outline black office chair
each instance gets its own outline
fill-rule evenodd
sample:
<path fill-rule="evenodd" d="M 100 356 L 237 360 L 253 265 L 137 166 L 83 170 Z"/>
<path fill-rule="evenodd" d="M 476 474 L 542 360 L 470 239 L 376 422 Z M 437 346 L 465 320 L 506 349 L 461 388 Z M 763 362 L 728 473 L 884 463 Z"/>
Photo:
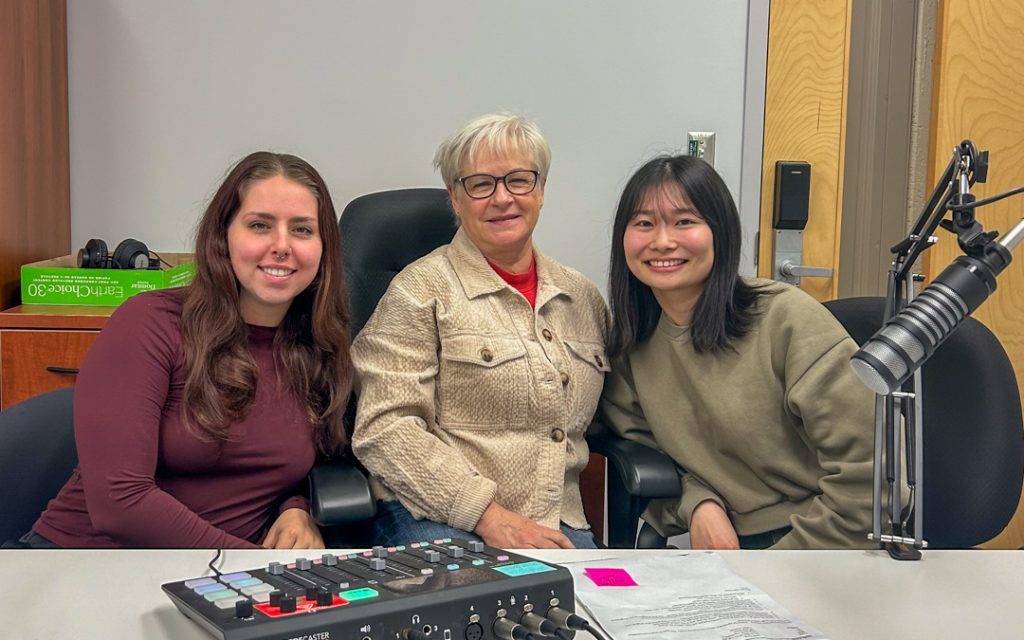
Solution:
<path fill-rule="evenodd" d="M 591 451 L 604 456 L 608 460 L 607 489 L 607 541 L 610 548 L 663 548 L 667 541 L 649 525 L 641 520 L 641 515 L 650 499 L 676 497 L 680 495 L 681 483 L 678 468 L 670 457 L 662 452 L 633 441 L 625 440 L 609 430 L 596 420 L 589 429 L 587 439 Z"/>
<path fill-rule="evenodd" d="M 343 242 L 344 264 L 350 300 L 352 335 L 356 336 L 369 319 L 394 276 L 412 262 L 441 246 L 450 242 L 458 228 L 446 190 L 439 188 L 410 188 L 373 193 L 357 197 L 346 206 L 338 220 Z"/>
<path fill-rule="evenodd" d="M 0 488 L 0 542 L 13 542 L 28 531 L 45 508 L 70 476 L 78 461 L 74 439 L 72 415 L 73 388 L 66 388 L 35 396 L 0 411 Z"/>
<path fill-rule="evenodd" d="M 1002 346 L 988 328 L 969 316 L 922 367 L 924 536 L 930 548 L 944 549 L 973 547 L 998 535 L 1012 518 L 1019 504 L 1024 473 L 1024 431 L 1019 390 L 1013 368 Z M 864 344 L 881 326 L 885 302 L 882 297 L 861 297 L 831 301 L 824 303 L 858 344 Z"/>
<path fill-rule="evenodd" d="M 1019 503 L 1024 475 L 1024 432 L 1019 391 L 1012 366 L 1002 346 L 988 328 L 969 316 L 922 367 L 924 538 L 932 549 L 970 548 L 997 536 L 1012 518 Z M 860 297 L 829 301 L 824 304 L 858 344 L 863 344 L 881 327 L 885 300 L 880 297 Z M 642 523 L 638 548 L 662 548 L 666 542 L 648 523 Z M 642 509 L 646 500 L 623 503 L 633 510 Z"/>
<path fill-rule="evenodd" d="M 5 488 L 0 493 L 0 541 L 14 547 L 17 539 L 29 529 L 70 476 L 78 461 L 73 428 L 73 386 L 35 396 L 0 411 L 0 487 Z M 376 512 L 365 475 L 351 465 L 332 463 L 321 463 L 310 472 L 311 510 L 318 522 L 329 521 L 334 525 L 346 525 L 336 528 L 341 541 L 350 540 L 346 534 L 349 524 L 369 520 Z"/>
<path fill-rule="evenodd" d="M 339 218 L 343 247 L 343 258 L 350 303 L 351 333 L 354 338 L 368 321 L 394 276 L 406 266 L 434 249 L 451 241 L 457 228 L 446 190 L 437 188 L 411 188 L 368 194 L 355 198 L 345 208 Z M 366 546 L 370 541 L 369 520 L 354 528 L 339 518 L 347 511 L 330 505 L 344 506 L 352 488 L 336 485 L 336 474 L 344 474 L 351 484 L 351 474 L 365 472 L 350 451 L 341 462 L 317 464 L 311 475 L 312 515 L 325 530 L 325 539 L 329 546 Z M 353 396 L 346 415 L 346 424 L 352 426 L 356 402 Z M 368 517 L 375 515 L 376 503 L 370 498 L 372 510 Z M 341 532 L 345 544 L 339 541 L 337 532 Z"/>

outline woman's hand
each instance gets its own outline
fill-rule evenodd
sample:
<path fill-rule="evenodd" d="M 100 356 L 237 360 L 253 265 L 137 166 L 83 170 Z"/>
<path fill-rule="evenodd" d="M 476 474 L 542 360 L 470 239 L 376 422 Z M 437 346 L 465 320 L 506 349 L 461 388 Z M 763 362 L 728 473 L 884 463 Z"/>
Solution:
<path fill-rule="evenodd" d="M 316 524 L 309 513 L 305 509 L 295 508 L 290 508 L 281 513 L 270 528 L 262 543 L 263 548 L 288 549 L 324 549 L 324 541 Z"/>
<path fill-rule="evenodd" d="M 495 502 L 491 502 L 478 523 L 474 531 L 483 538 L 484 542 L 492 547 L 517 549 L 524 548 L 558 548 L 571 549 L 575 547 L 561 531 L 542 526 L 530 519 L 501 507 Z"/>
<path fill-rule="evenodd" d="M 739 549 L 739 543 L 737 534 L 726 513 L 718 503 L 712 500 L 704 500 L 695 507 L 690 517 L 690 544 L 692 549 Z"/>

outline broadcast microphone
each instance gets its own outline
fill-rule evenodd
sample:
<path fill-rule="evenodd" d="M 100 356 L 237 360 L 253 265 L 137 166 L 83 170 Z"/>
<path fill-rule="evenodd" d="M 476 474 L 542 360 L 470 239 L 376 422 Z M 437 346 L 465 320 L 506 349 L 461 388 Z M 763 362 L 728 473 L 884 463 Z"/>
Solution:
<path fill-rule="evenodd" d="M 851 357 L 851 367 L 860 380 L 877 394 L 886 395 L 900 389 L 905 380 L 926 361 L 967 316 L 974 312 L 996 289 L 996 277 L 1012 260 L 1011 252 L 1024 238 L 1024 218 L 1004 236 L 988 244 L 981 257 L 959 256 L 908 305 L 890 320 Z"/>

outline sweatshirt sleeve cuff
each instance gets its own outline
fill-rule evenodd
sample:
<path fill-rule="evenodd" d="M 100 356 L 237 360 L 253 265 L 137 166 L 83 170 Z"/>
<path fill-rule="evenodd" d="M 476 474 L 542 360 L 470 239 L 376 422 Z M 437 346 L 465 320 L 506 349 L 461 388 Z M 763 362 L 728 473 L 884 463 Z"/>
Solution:
<path fill-rule="evenodd" d="M 704 485 L 687 474 L 684 478 L 682 488 L 682 496 L 680 500 L 680 510 L 678 516 L 680 520 L 689 531 L 690 519 L 694 509 L 702 502 L 707 500 L 711 500 L 717 503 L 722 509 L 728 513 L 726 506 L 721 498 Z"/>
<path fill-rule="evenodd" d="M 484 512 L 496 496 L 496 484 L 493 480 L 480 476 L 474 476 L 467 479 L 451 510 L 448 521 L 449 526 L 469 532 L 473 532 Z"/>

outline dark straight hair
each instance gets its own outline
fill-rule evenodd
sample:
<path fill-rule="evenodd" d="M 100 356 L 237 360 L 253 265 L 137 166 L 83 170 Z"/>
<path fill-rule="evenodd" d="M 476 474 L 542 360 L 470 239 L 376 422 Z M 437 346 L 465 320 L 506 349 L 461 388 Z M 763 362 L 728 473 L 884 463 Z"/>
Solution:
<path fill-rule="evenodd" d="M 709 164 L 695 157 L 666 155 L 654 158 L 645 164 L 629 179 L 619 200 L 613 227 L 609 283 L 610 305 L 613 321 L 610 349 L 612 355 L 627 353 L 651 336 L 659 320 L 662 311 L 650 287 L 638 280 L 626 265 L 623 243 L 625 230 L 649 192 L 674 184 L 680 187 L 684 195 L 709 225 L 713 236 L 714 262 L 695 309 L 690 328 L 694 347 L 697 352 L 719 351 L 730 347 L 731 341 L 746 335 L 754 319 L 756 298 L 767 292 L 760 286 L 747 284 L 738 274 L 741 249 L 741 231 L 739 215 L 732 196 L 723 180 Z"/>

